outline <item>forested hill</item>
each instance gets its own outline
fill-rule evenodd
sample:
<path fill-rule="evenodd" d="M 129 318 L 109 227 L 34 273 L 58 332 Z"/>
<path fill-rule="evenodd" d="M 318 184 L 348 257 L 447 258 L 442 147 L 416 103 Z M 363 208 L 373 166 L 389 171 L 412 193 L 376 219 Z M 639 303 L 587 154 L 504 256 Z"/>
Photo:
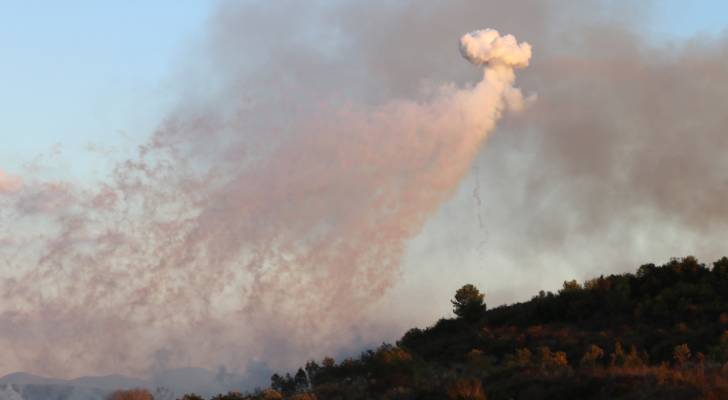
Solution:
<path fill-rule="evenodd" d="M 602 276 L 582 283 L 567 281 L 558 293 L 542 292 L 529 301 L 487 310 L 484 297 L 476 287 L 467 284 L 458 291 L 452 301 L 456 318 L 442 319 L 428 329 L 411 329 L 394 345 L 385 344 L 376 349 L 363 352 L 359 357 L 337 361 L 327 357 L 320 362 L 312 361 L 293 374 L 273 375 L 270 389 L 246 395 L 232 393 L 215 397 L 220 400 L 247 399 L 487 399 L 491 400 L 508 399 L 728 399 L 728 257 L 706 266 L 691 256 L 660 266 L 643 265 L 633 274 Z"/>

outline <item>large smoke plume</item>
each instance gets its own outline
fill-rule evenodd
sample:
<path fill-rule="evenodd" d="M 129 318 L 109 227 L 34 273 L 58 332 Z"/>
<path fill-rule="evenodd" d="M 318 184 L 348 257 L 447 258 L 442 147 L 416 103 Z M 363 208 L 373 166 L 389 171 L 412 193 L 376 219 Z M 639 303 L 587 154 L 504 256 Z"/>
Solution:
<path fill-rule="evenodd" d="M 487 135 L 508 106 L 522 108 L 521 92 L 513 87 L 515 68 L 527 67 L 531 48 L 491 29 L 466 35 L 461 39 L 463 56 L 485 69 L 481 82 L 461 88 L 451 84 L 431 89 L 425 100 L 394 100 L 372 105 L 349 102 L 342 106 L 325 100 L 303 111 L 297 110 L 281 127 L 259 120 L 220 121 L 208 115 L 181 119 L 174 115 L 139 151 L 139 155 L 115 167 L 112 180 L 94 188 L 59 183 L 31 182 L 6 205 L 15 210 L 5 220 L 17 229 L 13 245 L 4 249 L 7 275 L 4 279 L 0 342 L 6 348 L 17 348 L 3 362 L 44 373 L 122 372 L 142 374 L 159 367 L 224 364 L 241 371 L 256 358 L 281 367 L 291 355 L 280 352 L 282 346 L 297 351 L 336 349 L 365 309 L 395 281 L 407 240 L 418 233 L 429 216 L 454 193 Z M 256 148 L 254 142 L 267 134 L 273 138 Z M 210 142 L 205 148 L 196 146 L 204 140 Z"/>

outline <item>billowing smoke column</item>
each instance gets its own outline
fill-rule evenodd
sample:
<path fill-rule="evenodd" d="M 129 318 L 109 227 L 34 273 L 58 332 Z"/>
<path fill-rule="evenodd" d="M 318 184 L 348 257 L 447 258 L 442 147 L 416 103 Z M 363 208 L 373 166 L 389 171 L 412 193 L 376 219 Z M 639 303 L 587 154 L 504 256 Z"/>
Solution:
<path fill-rule="evenodd" d="M 407 240 L 418 233 L 429 216 L 455 191 L 482 143 L 506 108 L 522 106 L 521 92 L 513 87 L 514 69 L 528 66 L 531 46 L 489 29 L 462 36 L 461 52 L 471 63 L 485 67 L 484 79 L 473 86 L 460 89 L 445 84 L 425 102 L 398 100 L 377 105 L 317 106 L 313 112 L 288 121 L 295 128 L 255 154 L 233 140 L 241 126 L 195 121 L 197 137 L 169 121 L 141 149 L 139 157 L 117 165 L 112 180 L 92 189 L 57 183 L 30 182 L 4 205 L 14 211 L 3 217 L 15 233 L 12 246 L 0 247 L 4 268 L 0 322 L 0 347 L 5 348 L 2 367 L 59 375 L 120 372 L 143 374 L 155 368 L 195 365 L 214 367 L 220 363 L 241 371 L 253 360 L 262 360 L 277 368 L 310 355 L 319 356 L 348 341 L 351 328 L 363 310 L 393 284 Z M 195 157 L 209 137 L 220 141 L 220 148 L 210 146 L 206 163 Z"/>
<path fill-rule="evenodd" d="M 527 67 L 531 56 L 531 46 L 527 43 L 518 43 L 513 35 L 500 36 L 498 31 L 491 29 L 485 29 L 472 32 L 463 36 L 460 41 L 460 51 L 464 58 L 475 65 L 486 66 L 484 81 L 496 82 L 503 81 L 505 85 L 502 90 L 502 94 L 508 106 L 514 111 L 521 111 L 524 107 L 524 99 L 520 90 L 511 86 L 515 78 L 513 69 Z M 526 100 L 531 101 L 535 97 L 530 97 Z"/>

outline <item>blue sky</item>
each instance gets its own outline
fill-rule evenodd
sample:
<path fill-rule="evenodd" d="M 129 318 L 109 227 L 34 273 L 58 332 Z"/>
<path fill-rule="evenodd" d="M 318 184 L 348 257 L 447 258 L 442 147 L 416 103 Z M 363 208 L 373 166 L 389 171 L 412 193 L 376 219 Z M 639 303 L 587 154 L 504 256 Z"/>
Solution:
<path fill-rule="evenodd" d="M 200 0 L 110 1 L 74 0 L 64 1 L 0 0 L 0 136 L 0 168 L 19 173 L 22 164 L 60 144 L 61 155 L 58 173 L 71 176 L 93 172 L 100 160 L 84 149 L 91 143 L 113 146 L 133 145 L 147 135 L 171 101 L 171 89 L 167 84 L 194 41 L 202 36 L 207 19 L 217 2 Z M 728 2 L 717 0 L 693 1 L 665 0 L 656 2 L 652 31 L 659 37 L 687 37 L 697 33 L 717 34 L 728 25 Z"/>
<path fill-rule="evenodd" d="M 164 0 L 104 1 L 83 0 L 59 1 L 0 1 L 0 47 L 2 51 L 0 66 L 0 144 L 1 168 L 12 170 L 40 153 L 46 153 L 58 143 L 65 159 L 89 161 L 93 158 L 84 149 L 88 143 L 115 145 L 131 141 L 142 132 L 151 129 L 161 109 L 165 108 L 165 82 L 175 70 L 174 62 L 184 59 L 191 42 L 202 34 L 205 22 L 214 4 L 209 1 Z M 73 162 L 64 173 L 77 174 L 80 166 Z M 122 132 L 131 138 L 125 140 Z M 81 162 L 84 168 L 89 162 Z"/>
<path fill-rule="evenodd" d="M 718 34 L 724 31 L 728 24 L 728 2 L 720 0 L 702 0 L 692 1 L 670 0 L 657 0 L 655 4 L 655 27 L 657 32 L 662 32 L 680 37 L 687 37 L 697 34 Z"/>

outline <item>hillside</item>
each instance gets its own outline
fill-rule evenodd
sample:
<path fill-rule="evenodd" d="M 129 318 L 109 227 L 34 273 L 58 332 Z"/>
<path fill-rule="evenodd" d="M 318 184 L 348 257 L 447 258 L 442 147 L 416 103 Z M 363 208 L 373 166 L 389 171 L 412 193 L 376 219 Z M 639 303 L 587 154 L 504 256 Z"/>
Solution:
<path fill-rule="evenodd" d="M 274 375 L 269 390 L 247 395 L 232 393 L 215 397 L 219 400 L 248 399 L 487 399 L 491 400 L 520 399 L 728 399 L 728 257 L 706 266 L 691 256 L 660 266 L 643 265 L 633 274 L 601 276 L 583 283 L 568 280 L 557 293 L 541 292 L 529 301 L 486 310 L 483 295 L 470 284 L 458 291 L 453 302 L 456 318 L 444 319 L 425 329 L 411 329 L 394 345 L 384 344 L 357 357 L 336 362 L 329 358 L 310 362 L 294 374 Z"/>

